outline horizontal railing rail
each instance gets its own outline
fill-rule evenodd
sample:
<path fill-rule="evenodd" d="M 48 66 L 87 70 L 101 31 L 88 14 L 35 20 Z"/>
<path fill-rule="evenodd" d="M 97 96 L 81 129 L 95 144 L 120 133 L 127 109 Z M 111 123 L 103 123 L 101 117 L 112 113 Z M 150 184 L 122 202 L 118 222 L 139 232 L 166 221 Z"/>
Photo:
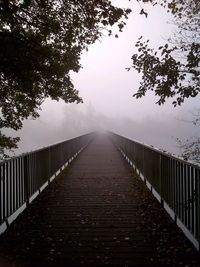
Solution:
<path fill-rule="evenodd" d="M 155 149 L 113 133 L 109 134 L 114 143 L 119 149 L 150 189 L 162 204 L 171 216 L 199 251 L 200 233 L 200 168 L 197 166 L 177 158 Z"/>
<path fill-rule="evenodd" d="M 51 146 L 28 153 L 22 155 L 2 162 L 0 164 L 0 226 L 4 223 L 8 224 L 8 218 L 26 203 L 28 204 L 31 197 L 46 183 L 51 181 L 52 176 L 60 170 L 63 166 L 68 164 L 94 137 L 95 133 L 89 133 Z"/>

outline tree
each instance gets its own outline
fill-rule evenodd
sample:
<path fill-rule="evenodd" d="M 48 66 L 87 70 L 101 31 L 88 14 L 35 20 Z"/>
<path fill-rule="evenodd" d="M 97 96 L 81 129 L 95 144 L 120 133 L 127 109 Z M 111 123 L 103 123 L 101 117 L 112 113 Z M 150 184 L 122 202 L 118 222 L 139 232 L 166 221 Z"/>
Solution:
<path fill-rule="evenodd" d="M 200 137 L 194 136 L 196 137 L 190 137 L 190 138 L 185 140 L 181 140 L 177 138 L 177 141 L 178 145 L 182 152 L 181 157 L 182 155 L 183 159 L 187 161 L 188 160 L 199 163 L 200 159 Z"/>
<path fill-rule="evenodd" d="M 181 156 L 182 156 L 184 160 L 189 160 L 199 164 L 200 158 L 200 137 L 198 136 L 193 136 L 183 140 L 179 139 L 181 138 L 176 138 L 176 141 L 181 151 Z M 200 109 L 196 109 L 193 113 L 192 111 L 192 119 L 181 119 L 182 122 L 187 123 L 196 127 L 199 129 L 200 125 Z"/>
<path fill-rule="evenodd" d="M 143 41 L 142 37 L 137 41 L 136 46 L 138 49 L 138 53 L 132 56 L 133 65 L 128 70 L 132 68 L 143 74 L 139 89 L 134 95 L 134 97 L 139 98 L 145 96 L 148 91 L 153 91 L 159 98 L 157 102 L 159 105 L 164 104 L 167 98 L 173 98 L 173 106 L 180 105 L 184 102 L 185 98 L 194 97 L 200 92 L 200 13 L 200 4 L 199 0 L 172 0 L 170 1 L 165 1 L 161 2 L 161 5 L 174 15 L 176 25 L 178 29 L 173 38 L 170 39 L 164 46 L 160 46 L 156 52 L 154 49 L 149 48 L 149 40 Z M 156 1 L 147 1 L 145 2 L 151 2 L 157 5 Z"/>
<path fill-rule="evenodd" d="M 131 9 L 123 9 L 113 6 L 111 2 L 106 0 L 28 0 L 18 0 L 14 1 L 2 0 L 0 4 L 0 109 L 0 152 L 4 153 L 5 148 L 15 148 L 18 139 L 4 136 L 2 132 L 2 128 L 10 128 L 17 130 L 21 128 L 23 120 L 31 116 L 35 119 L 38 115 L 38 110 L 45 98 L 50 97 L 55 100 L 63 99 L 66 103 L 71 102 L 78 103 L 82 101 L 70 78 L 70 71 L 77 72 L 80 68 L 80 56 L 83 50 L 100 38 L 106 31 L 110 36 L 112 33 L 109 27 L 116 24 L 121 32 L 125 24 L 124 19 L 126 19 Z"/>
<path fill-rule="evenodd" d="M 138 53 L 132 56 L 133 66 L 127 69 L 135 68 L 139 73 L 142 73 L 142 80 L 138 91 L 134 95 L 134 97 L 139 98 L 145 96 L 148 90 L 153 91 L 159 98 L 157 102 L 159 105 L 164 104 L 167 98 L 172 98 L 174 106 L 182 104 L 187 97 L 195 97 L 200 91 L 200 4 L 199 0 L 188 0 L 184 1 L 180 0 L 162 1 L 164 9 L 165 8 L 174 15 L 174 22 L 177 27 L 177 30 L 164 46 L 160 46 L 156 52 L 154 49 L 149 48 L 149 40 L 143 42 L 142 37 L 137 41 Z M 200 160 L 200 139 L 198 135 L 184 140 L 177 139 L 178 144 L 182 152 L 182 157 L 186 160 L 191 160 L 197 162 Z M 190 123 L 199 127 L 200 115 L 199 111 L 194 115 L 194 119 Z"/>

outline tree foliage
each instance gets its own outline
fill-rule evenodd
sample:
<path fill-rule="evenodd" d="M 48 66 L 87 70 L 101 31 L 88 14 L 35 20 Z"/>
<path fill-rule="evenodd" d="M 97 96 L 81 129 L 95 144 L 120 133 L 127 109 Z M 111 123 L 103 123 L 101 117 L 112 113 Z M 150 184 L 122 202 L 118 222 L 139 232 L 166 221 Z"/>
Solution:
<path fill-rule="evenodd" d="M 174 106 L 182 104 L 187 97 L 195 97 L 200 91 L 200 12 L 200 4 L 199 0 L 188 0 L 184 1 L 180 0 L 174 0 L 170 1 L 164 1 L 160 3 L 170 12 L 174 15 L 174 22 L 177 26 L 177 32 L 169 40 L 169 42 L 155 50 L 149 47 L 148 41 L 143 41 L 142 37 L 137 41 L 136 46 L 138 49 L 138 53 L 132 56 L 133 66 L 127 69 L 135 68 L 140 73 L 142 73 L 142 80 L 139 89 L 134 95 L 137 98 L 145 96 L 148 90 L 154 91 L 155 95 L 158 96 L 157 104 L 164 104 L 167 98 L 173 98 L 173 104 Z M 156 1 L 146 1 L 156 4 Z"/>
<path fill-rule="evenodd" d="M 192 136 L 192 137 L 185 139 L 187 140 L 182 140 L 179 138 L 176 139 L 177 142 L 182 154 L 181 155 L 184 159 L 185 160 L 189 160 L 199 164 L 200 158 L 200 137 L 198 136 Z M 200 109 L 198 109 L 193 112 L 192 115 L 192 119 L 188 120 L 184 119 L 183 122 L 188 123 L 198 128 L 199 130 L 200 124 Z"/>
<path fill-rule="evenodd" d="M 100 38 L 104 33 L 112 34 L 110 27 L 116 24 L 121 32 L 125 24 L 124 19 L 126 19 L 131 9 L 123 9 L 113 6 L 111 2 L 106 0 L 17 0 L 15 1 L 3 0 L 0 3 L 0 106 L 0 148 L 15 148 L 17 139 L 7 138 L 1 132 L 1 128 L 10 128 L 17 130 L 22 127 L 22 121 L 30 116 L 37 117 L 39 107 L 46 97 L 50 97 L 55 100 L 61 99 L 67 102 L 81 102 L 82 100 L 74 86 L 70 78 L 70 71 L 77 72 L 80 68 L 80 56 L 83 50 Z"/>
<path fill-rule="evenodd" d="M 180 140 L 178 137 L 177 140 L 178 145 L 182 152 L 181 156 L 182 156 L 185 161 L 189 160 L 199 164 L 200 158 L 200 137 L 196 136 L 195 137 L 191 137 L 185 140 Z"/>

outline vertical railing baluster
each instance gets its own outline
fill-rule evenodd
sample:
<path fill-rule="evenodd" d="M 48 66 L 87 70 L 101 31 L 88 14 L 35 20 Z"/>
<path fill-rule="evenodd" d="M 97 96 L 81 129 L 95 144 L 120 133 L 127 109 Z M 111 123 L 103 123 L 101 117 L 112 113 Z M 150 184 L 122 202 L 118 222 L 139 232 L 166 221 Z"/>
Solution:
<path fill-rule="evenodd" d="M 191 196 L 190 192 L 191 188 L 191 184 L 190 179 L 191 179 L 190 166 L 188 166 L 187 175 L 188 179 L 187 184 L 187 209 L 188 213 L 187 211 L 188 215 L 188 229 L 191 230 L 191 220 L 190 207 L 191 205 L 190 206 L 191 202 L 190 204 L 191 199 L 190 201 Z"/>
<path fill-rule="evenodd" d="M 15 181 L 16 177 L 15 179 L 14 165 L 14 161 L 12 161 L 12 172 L 13 186 L 13 211 L 17 210 L 16 209 L 16 188 L 15 190 L 16 186 L 16 179 Z"/>
<path fill-rule="evenodd" d="M 200 170 L 195 169 L 195 177 L 196 193 L 196 236 L 197 240 L 199 240 L 200 242 Z"/>
<path fill-rule="evenodd" d="M 184 193 L 183 186 L 183 182 L 184 178 L 183 173 L 184 168 L 183 167 L 183 163 L 181 163 L 180 168 L 181 166 L 180 171 L 180 192 L 181 208 L 181 220 L 183 223 L 184 219 L 184 206 L 183 208 L 184 203 L 184 199 L 183 195 Z"/>
<path fill-rule="evenodd" d="M 5 189 L 6 191 L 5 186 L 6 175 L 5 168 L 5 163 L 2 167 L 2 175 L 3 173 L 2 177 L 3 175 L 2 182 L 2 217 L 4 222 L 6 218 L 6 214 L 5 214 L 6 212 L 5 204 L 6 206 L 5 199 L 5 193 L 6 195 Z"/>
<path fill-rule="evenodd" d="M 188 165 L 184 164 L 184 209 L 185 217 L 184 215 L 185 219 L 185 222 L 184 222 L 187 227 L 188 221 L 187 206 L 187 166 Z"/>
<path fill-rule="evenodd" d="M 192 166 L 191 169 L 191 231 L 193 235 L 194 233 L 194 226 L 195 228 L 194 223 L 194 209 L 195 211 L 194 207 L 194 203 L 195 195 L 194 197 L 195 192 L 194 187 L 194 170 Z"/>
<path fill-rule="evenodd" d="M 3 164 L 0 164 L 0 226 L 3 222 L 2 210 L 4 209 L 2 209 L 3 201 L 2 188 L 3 174 Z"/>
<path fill-rule="evenodd" d="M 13 206 L 13 186 L 12 171 L 12 163 L 10 160 L 8 163 L 8 170 L 10 181 L 10 187 L 9 191 L 10 195 L 10 214 L 14 213 L 13 212 L 14 207 Z"/>
<path fill-rule="evenodd" d="M 5 192 L 6 190 L 5 195 L 5 215 L 6 219 L 9 213 L 9 197 L 8 193 L 9 189 L 9 185 L 8 178 L 9 180 L 8 171 L 8 165 L 6 161 L 4 172 L 5 178 Z"/>
<path fill-rule="evenodd" d="M 29 203 L 29 187 L 28 172 L 28 156 L 25 156 L 24 159 L 24 183 L 25 197 L 25 201 L 28 206 Z"/>
<path fill-rule="evenodd" d="M 19 189 L 20 185 L 19 176 L 18 170 L 19 172 L 18 165 L 18 157 L 16 160 L 16 173 L 17 187 L 17 210 L 20 206 L 20 203 L 19 205 L 20 200 L 20 196 L 19 193 L 20 195 Z"/>

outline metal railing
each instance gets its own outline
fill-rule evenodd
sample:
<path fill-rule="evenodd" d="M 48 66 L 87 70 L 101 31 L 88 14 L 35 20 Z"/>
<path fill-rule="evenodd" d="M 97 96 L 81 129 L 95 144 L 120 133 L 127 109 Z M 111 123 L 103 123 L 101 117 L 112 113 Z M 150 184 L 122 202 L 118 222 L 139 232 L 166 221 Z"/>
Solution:
<path fill-rule="evenodd" d="M 200 169 L 199 167 L 182 160 L 174 157 L 142 144 L 134 141 L 113 133 L 109 134 L 114 143 L 128 160 L 135 170 L 145 182 L 149 188 L 163 205 L 168 212 L 182 230 L 199 251 L 200 233 Z"/>
<path fill-rule="evenodd" d="M 50 182 L 52 176 L 64 166 L 68 164 L 94 137 L 94 133 L 91 133 L 72 139 L 35 151 L 13 158 L 0 163 L 0 225 L 2 225 L 5 221 L 8 225 L 8 218 L 27 202 L 28 204 L 30 199 L 46 182 Z"/>

